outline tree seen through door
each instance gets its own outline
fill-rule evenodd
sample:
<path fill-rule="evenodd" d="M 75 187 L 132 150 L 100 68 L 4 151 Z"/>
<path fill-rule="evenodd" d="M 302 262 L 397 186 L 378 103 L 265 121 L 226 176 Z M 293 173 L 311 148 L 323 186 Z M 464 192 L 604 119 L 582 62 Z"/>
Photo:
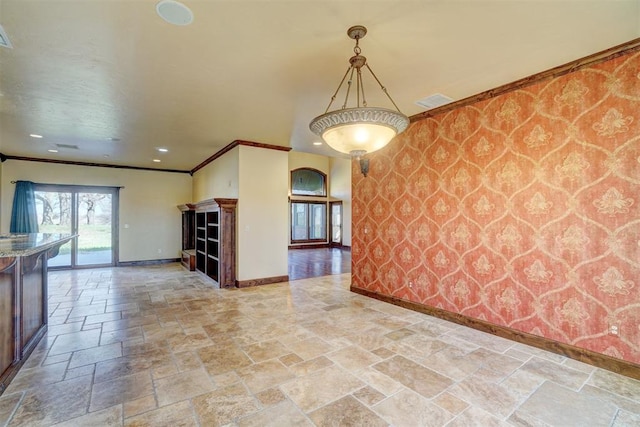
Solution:
<path fill-rule="evenodd" d="M 76 242 L 66 244 L 61 248 L 58 256 L 49 260 L 49 266 L 101 265 L 113 263 L 112 234 L 113 197 L 115 190 L 110 189 L 96 192 L 78 190 L 74 188 L 63 190 L 64 186 L 57 186 L 39 185 L 35 192 L 37 217 L 40 233 L 75 233 L 79 234 Z"/>

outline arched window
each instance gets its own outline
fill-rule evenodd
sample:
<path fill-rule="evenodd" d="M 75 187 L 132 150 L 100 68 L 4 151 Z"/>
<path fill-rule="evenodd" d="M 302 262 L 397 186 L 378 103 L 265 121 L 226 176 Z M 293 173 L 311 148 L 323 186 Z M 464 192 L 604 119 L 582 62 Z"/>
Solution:
<path fill-rule="evenodd" d="M 326 175 L 320 171 L 310 168 L 300 168 L 291 171 L 291 194 L 299 196 L 321 196 L 326 197 Z"/>

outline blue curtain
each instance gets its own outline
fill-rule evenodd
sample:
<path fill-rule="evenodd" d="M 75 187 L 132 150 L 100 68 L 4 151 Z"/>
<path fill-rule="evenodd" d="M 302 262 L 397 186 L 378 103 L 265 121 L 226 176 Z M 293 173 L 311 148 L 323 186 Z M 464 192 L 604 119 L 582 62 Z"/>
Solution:
<path fill-rule="evenodd" d="M 35 202 L 34 183 L 29 181 L 16 181 L 10 229 L 10 233 L 38 233 L 38 227 Z"/>

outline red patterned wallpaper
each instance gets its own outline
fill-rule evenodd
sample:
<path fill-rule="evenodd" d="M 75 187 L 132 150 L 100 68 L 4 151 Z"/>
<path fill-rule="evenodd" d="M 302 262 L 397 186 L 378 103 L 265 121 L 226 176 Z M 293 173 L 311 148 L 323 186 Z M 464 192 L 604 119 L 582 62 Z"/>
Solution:
<path fill-rule="evenodd" d="M 386 148 L 372 155 L 369 177 L 363 178 L 353 162 L 353 286 L 438 308 L 552 339 L 640 364 L 640 54 L 628 55 L 415 123 Z M 618 336 L 610 333 L 612 325 L 618 328 Z"/>

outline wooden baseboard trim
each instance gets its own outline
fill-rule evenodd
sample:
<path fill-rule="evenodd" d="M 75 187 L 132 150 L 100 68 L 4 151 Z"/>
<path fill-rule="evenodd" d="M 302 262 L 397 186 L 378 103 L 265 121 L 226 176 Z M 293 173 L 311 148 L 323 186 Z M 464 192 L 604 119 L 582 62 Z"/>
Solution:
<path fill-rule="evenodd" d="M 289 275 L 279 276 L 264 278 L 255 279 L 247 280 L 239 281 L 241 280 L 236 280 L 236 287 L 241 288 L 251 287 L 277 283 L 285 282 L 289 281 Z"/>
<path fill-rule="evenodd" d="M 433 316 L 491 334 L 558 354 L 607 370 L 632 378 L 640 380 L 640 365 L 574 346 L 549 339 L 469 317 L 463 315 L 385 295 L 357 287 L 351 285 L 350 290 L 356 293 L 418 312 Z"/>
<path fill-rule="evenodd" d="M 180 262 L 182 260 L 179 258 L 172 258 L 168 259 L 147 260 L 133 261 L 121 261 L 116 264 L 117 267 L 142 266 L 167 264 L 176 262 Z"/>
<path fill-rule="evenodd" d="M 288 249 L 292 250 L 303 249 L 338 249 L 342 250 L 351 251 L 351 246 L 339 245 L 334 245 L 327 243 L 323 243 L 321 244 L 301 244 L 289 245 Z"/>
<path fill-rule="evenodd" d="M 327 243 L 318 243 L 314 244 L 297 244 L 289 245 L 288 249 L 294 250 L 299 249 L 319 249 L 328 248 L 331 246 Z"/>

